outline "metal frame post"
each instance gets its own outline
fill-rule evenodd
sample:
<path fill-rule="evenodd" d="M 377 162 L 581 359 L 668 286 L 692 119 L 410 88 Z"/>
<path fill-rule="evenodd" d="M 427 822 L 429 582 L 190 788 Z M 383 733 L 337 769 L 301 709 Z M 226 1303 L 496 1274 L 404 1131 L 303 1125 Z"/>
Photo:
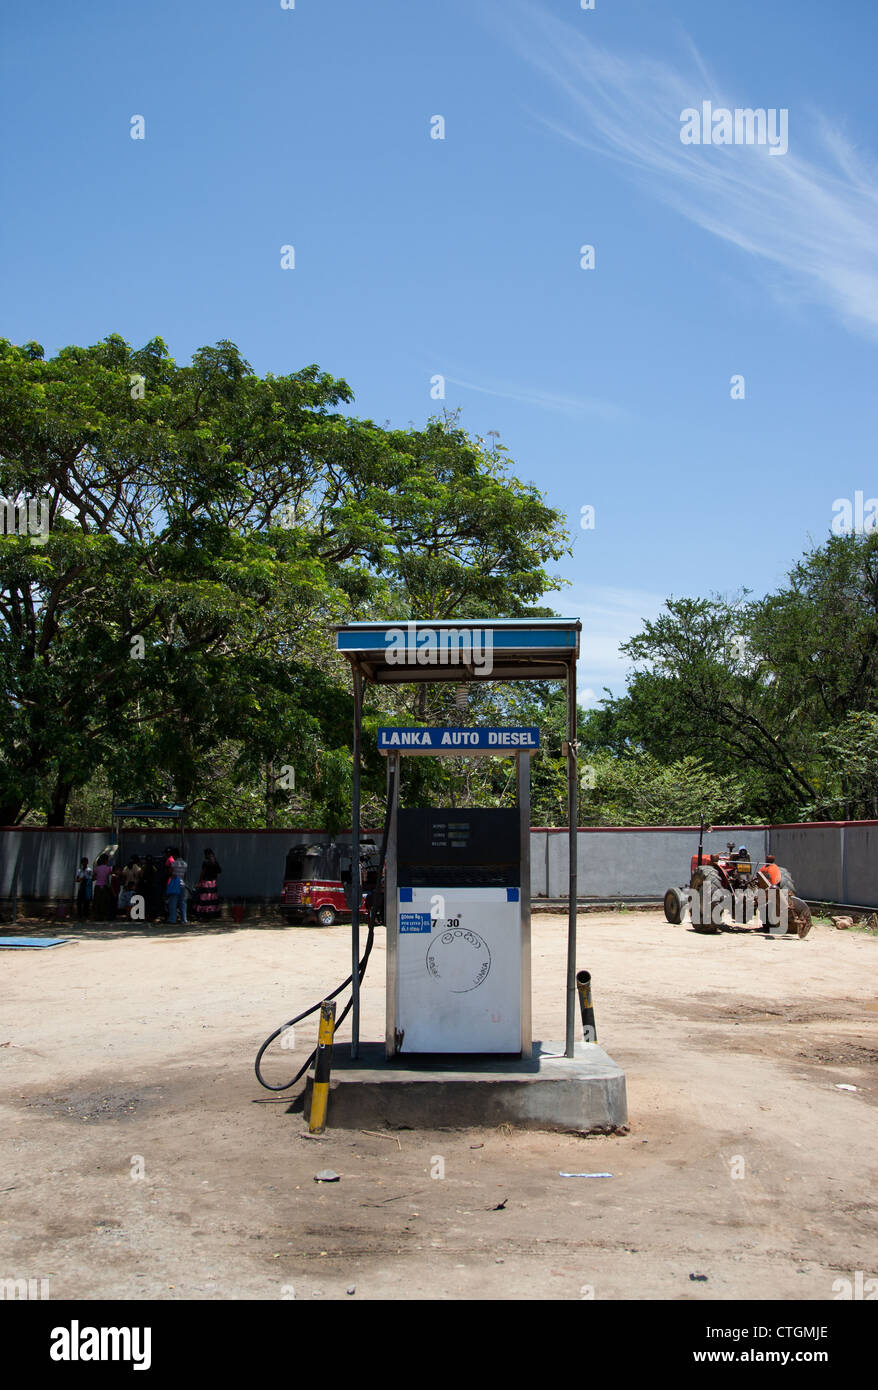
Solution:
<path fill-rule="evenodd" d="M 352 921 L 352 1024 L 351 1058 L 357 1059 L 359 1053 L 360 1004 L 359 954 L 360 890 L 361 742 L 361 726 L 363 682 L 360 670 L 353 670 L 354 697 L 353 765 L 351 865 Z"/>
<path fill-rule="evenodd" d="M 384 912 L 386 940 L 385 1055 L 388 1060 L 396 1055 L 396 1015 L 398 991 L 398 953 L 397 822 L 400 794 L 401 756 L 396 751 L 387 754 L 387 777 L 389 791 L 392 777 L 393 794 L 385 862 Z"/>
<path fill-rule="evenodd" d="M 521 990 L 520 1012 L 521 1022 L 521 1054 L 524 1059 L 532 1056 L 532 996 L 531 973 L 531 871 L 530 867 L 531 831 L 531 789 L 530 768 L 531 756 L 529 752 L 518 752 L 515 757 L 516 767 L 517 799 L 520 815 L 520 848 L 521 870 L 520 876 Z"/>
<path fill-rule="evenodd" d="M 570 663 L 567 680 L 568 744 L 568 850 L 569 856 L 568 925 L 565 1057 L 574 1057 L 576 1004 L 577 1000 L 576 969 L 578 865 L 578 786 L 576 670 L 575 654 Z"/>

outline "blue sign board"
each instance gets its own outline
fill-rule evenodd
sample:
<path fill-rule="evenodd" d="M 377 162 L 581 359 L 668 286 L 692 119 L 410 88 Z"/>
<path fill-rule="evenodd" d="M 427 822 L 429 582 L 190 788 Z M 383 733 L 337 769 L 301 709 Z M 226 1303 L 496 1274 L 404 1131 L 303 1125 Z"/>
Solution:
<path fill-rule="evenodd" d="M 540 733 L 538 727 L 450 728 L 442 727 L 418 728 L 380 727 L 378 731 L 378 747 L 380 751 L 430 751 L 447 753 L 473 751 L 498 752 L 531 751 L 540 748 Z"/>
<path fill-rule="evenodd" d="M 405 933 L 432 934 L 433 924 L 430 913 L 408 912 L 399 912 L 399 933 Z"/>

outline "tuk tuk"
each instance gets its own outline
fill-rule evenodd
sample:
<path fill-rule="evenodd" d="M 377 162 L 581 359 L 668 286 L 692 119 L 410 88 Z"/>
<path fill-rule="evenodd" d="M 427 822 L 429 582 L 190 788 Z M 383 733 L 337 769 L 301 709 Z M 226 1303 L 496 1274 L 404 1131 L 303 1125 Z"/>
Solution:
<path fill-rule="evenodd" d="M 322 926 L 331 926 L 342 917 L 351 915 L 351 907 L 345 885 L 349 890 L 351 857 L 349 846 L 328 842 L 294 846 L 287 852 L 281 901 L 288 922 L 316 922 Z M 372 841 L 362 841 L 361 846 L 361 912 L 365 915 L 377 870 L 378 848 Z"/>

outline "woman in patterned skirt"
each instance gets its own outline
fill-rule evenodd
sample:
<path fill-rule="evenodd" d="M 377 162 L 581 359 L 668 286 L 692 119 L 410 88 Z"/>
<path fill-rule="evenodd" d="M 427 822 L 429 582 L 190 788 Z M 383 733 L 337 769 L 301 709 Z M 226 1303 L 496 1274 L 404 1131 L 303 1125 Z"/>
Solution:
<path fill-rule="evenodd" d="M 94 873 L 93 908 L 93 919 L 100 921 L 111 921 L 115 915 L 116 901 L 110 886 L 112 870 L 108 854 L 104 853 L 97 858 Z"/>
<path fill-rule="evenodd" d="M 220 915 L 220 905 L 217 888 L 217 881 L 221 868 L 212 850 L 206 848 L 197 886 L 196 920 L 207 920 L 215 918 Z"/>

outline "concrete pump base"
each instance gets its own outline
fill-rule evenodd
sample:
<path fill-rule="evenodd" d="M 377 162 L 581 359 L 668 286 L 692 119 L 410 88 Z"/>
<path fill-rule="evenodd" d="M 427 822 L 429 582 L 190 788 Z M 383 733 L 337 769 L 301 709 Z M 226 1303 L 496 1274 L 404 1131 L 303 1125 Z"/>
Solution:
<path fill-rule="evenodd" d="M 576 1042 L 574 1058 L 564 1058 L 564 1044 L 534 1041 L 532 1059 L 443 1055 L 385 1058 L 383 1043 L 361 1042 L 359 1058 L 351 1060 L 349 1043 L 334 1045 L 326 1127 L 347 1129 L 382 1125 L 392 1128 L 482 1127 L 505 1123 L 522 1128 L 583 1133 L 609 1132 L 627 1124 L 626 1076 L 599 1045 Z M 304 1093 L 305 1117 L 310 1115 L 312 1079 L 309 1074 Z"/>

